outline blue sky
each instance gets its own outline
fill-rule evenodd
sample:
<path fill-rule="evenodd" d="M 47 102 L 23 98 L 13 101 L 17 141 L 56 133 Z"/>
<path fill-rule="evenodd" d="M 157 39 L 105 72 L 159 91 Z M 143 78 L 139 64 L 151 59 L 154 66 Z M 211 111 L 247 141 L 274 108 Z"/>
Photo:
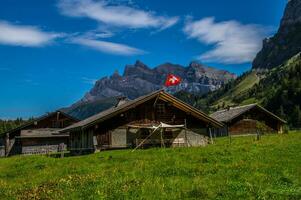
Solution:
<path fill-rule="evenodd" d="M 191 60 L 198 60 L 202 63 L 239 74 L 249 69 L 253 58 L 261 47 L 263 38 L 274 34 L 278 27 L 287 0 L 187 0 L 183 1 L 157 0 L 30 0 L 23 1 L 16 0 L 0 0 L 0 118 L 9 118 L 38 116 L 46 112 L 70 105 L 81 98 L 92 87 L 95 80 L 113 73 L 116 69 L 122 74 L 125 65 L 140 60 L 152 67 L 165 62 L 170 62 L 187 66 Z"/>

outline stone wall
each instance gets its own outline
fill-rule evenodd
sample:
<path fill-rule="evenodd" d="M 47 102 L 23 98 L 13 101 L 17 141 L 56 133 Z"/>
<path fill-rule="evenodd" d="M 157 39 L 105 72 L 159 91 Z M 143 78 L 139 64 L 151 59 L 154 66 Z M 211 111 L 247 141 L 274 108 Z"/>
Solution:
<path fill-rule="evenodd" d="M 60 150 L 67 150 L 67 145 L 65 144 L 63 145 L 40 145 L 24 146 L 22 148 L 22 154 L 45 154 L 58 152 Z"/>
<path fill-rule="evenodd" d="M 192 147 L 193 146 L 206 146 L 208 143 L 208 137 L 205 136 L 206 130 L 200 129 L 195 129 L 193 130 L 181 130 L 181 132 L 177 135 L 176 139 L 183 138 L 185 142 L 185 139 L 187 139 L 187 145 Z M 176 146 L 176 144 L 173 145 Z M 185 134 L 186 131 L 186 136 Z"/>
<path fill-rule="evenodd" d="M 111 147 L 114 148 L 122 148 L 127 147 L 127 140 L 126 129 L 124 128 L 118 128 L 113 131 L 112 130 L 111 139 Z"/>

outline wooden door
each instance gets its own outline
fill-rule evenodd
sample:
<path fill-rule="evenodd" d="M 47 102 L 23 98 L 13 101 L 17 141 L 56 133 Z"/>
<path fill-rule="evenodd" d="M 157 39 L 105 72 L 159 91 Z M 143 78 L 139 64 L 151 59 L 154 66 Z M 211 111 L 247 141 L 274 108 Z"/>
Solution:
<path fill-rule="evenodd" d="M 111 139 L 111 133 L 109 132 L 105 132 L 107 133 L 100 134 L 99 137 L 99 144 L 103 147 L 109 147 Z"/>

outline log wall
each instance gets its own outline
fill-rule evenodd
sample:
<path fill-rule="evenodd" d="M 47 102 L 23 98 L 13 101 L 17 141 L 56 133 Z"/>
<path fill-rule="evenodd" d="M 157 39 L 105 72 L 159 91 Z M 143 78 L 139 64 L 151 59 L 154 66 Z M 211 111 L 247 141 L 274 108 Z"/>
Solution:
<path fill-rule="evenodd" d="M 131 129 L 126 128 L 131 125 L 139 125 L 163 122 L 169 124 L 183 124 L 187 123 L 187 128 L 190 129 L 190 134 L 191 140 L 195 140 L 191 145 L 202 145 L 206 142 L 198 135 L 207 135 L 207 128 L 208 124 L 201 120 L 197 119 L 190 114 L 183 111 L 175 107 L 171 104 L 159 99 L 153 99 L 133 108 L 125 112 L 98 123 L 82 132 L 70 132 L 70 146 L 74 151 L 79 150 L 85 150 L 98 149 L 132 147 L 136 145 L 136 139 L 145 137 L 150 133 L 144 133 L 140 130 L 133 131 L 132 127 Z M 79 145 L 85 137 L 89 137 L 91 141 L 95 141 L 96 144 L 85 144 Z M 172 135 L 164 139 L 176 139 L 180 132 L 178 132 L 176 136 Z M 151 139 L 158 139 L 159 135 L 153 135 Z M 196 132 L 191 129 L 200 130 Z M 90 134 L 93 133 L 93 136 Z"/>
<path fill-rule="evenodd" d="M 230 134 L 232 135 L 251 134 L 257 134 L 257 132 L 262 134 L 265 133 L 276 133 L 277 131 L 268 126 L 263 123 L 256 120 L 248 119 L 245 119 L 238 121 L 233 124 L 230 125 L 228 129 Z"/>

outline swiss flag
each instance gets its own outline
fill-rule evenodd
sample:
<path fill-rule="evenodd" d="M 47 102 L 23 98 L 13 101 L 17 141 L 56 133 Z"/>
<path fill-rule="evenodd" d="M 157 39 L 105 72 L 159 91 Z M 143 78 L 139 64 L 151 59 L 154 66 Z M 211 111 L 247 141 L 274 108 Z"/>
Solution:
<path fill-rule="evenodd" d="M 167 77 L 165 84 L 166 87 L 173 86 L 180 84 L 181 80 L 182 79 L 178 76 L 171 74 L 170 73 Z"/>

